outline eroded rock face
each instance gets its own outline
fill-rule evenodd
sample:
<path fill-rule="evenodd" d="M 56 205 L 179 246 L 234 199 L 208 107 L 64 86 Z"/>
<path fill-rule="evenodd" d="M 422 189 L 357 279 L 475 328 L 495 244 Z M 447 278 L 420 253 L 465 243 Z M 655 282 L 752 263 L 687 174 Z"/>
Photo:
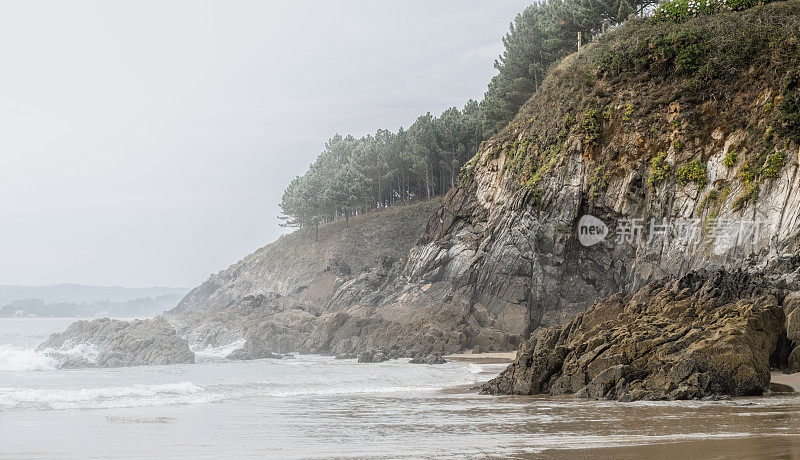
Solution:
<path fill-rule="evenodd" d="M 625 400 L 656 399 L 689 399 L 716 396 L 760 395 L 769 387 L 771 355 L 775 364 L 785 360 L 785 356 L 773 356 L 785 340 L 785 316 L 781 306 L 786 296 L 786 290 L 762 276 L 739 272 L 692 272 L 675 281 L 651 283 L 632 295 L 617 294 L 594 305 L 564 325 L 539 331 L 520 348 L 516 359 L 501 375 L 484 385 L 482 392 L 490 394 L 573 394 L 579 397 Z"/>
<path fill-rule="evenodd" d="M 187 343 L 162 316 L 154 319 L 126 321 L 105 318 L 88 321 L 84 320 L 73 323 L 62 333 L 53 334 L 37 348 L 58 359 L 62 367 L 113 367 L 194 363 L 195 357 Z"/>
<path fill-rule="evenodd" d="M 350 227 L 339 221 L 320 227 L 320 241 L 316 244 L 301 232 L 287 236 L 249 256 L 192 291 L 169 316 L 191 343 L 201 347 L 222 346 L 246 337 L 248 346 L 232 355 L 237 359 L 260 355 L 259 350 L 276 354 L 293 352 L 357 357 L 360 353 L 380 349 L 390 358 L 453 353 L 470 347 L 488 351 L 514 349 L 523 341 L 522 335 L 504 331 L 505 323 L 499 323 L 482 307 L 473 308 L 466 298 L 454 299 L 448 283 L 409 282 L 402 274 L 408 253 L 438 206 L 437 201 L 403 206 L 350 219 Z"/>

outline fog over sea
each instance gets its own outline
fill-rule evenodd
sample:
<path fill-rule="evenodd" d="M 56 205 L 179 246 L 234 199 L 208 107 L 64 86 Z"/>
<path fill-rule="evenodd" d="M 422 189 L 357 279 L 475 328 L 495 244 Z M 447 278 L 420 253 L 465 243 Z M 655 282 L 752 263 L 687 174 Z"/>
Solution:
<path fill-rule="evenodd" d="M 223 357 L 240 343 L 221 349 L 196 350 L 198 364 L 107 369 L 57 369 L 57 363 L 33 350 L 51 333 L 63 330 L 73 319 L 25 319 L 0 319 L 0 459 L 67 458 L 227 458 L 268 457 L 293 458 L 354 457 L 414 458 L 440 456 L 469 458 L 490 456 L 509 457 L 580 457 L 611 454 L 631 459 L 643 455 L 668 458 L 682 452 L 720 454 L 744 458 L 800 452 L 800 396 L 788 395 L 718 401 L 616 403 L 540 397 L 535 398 L 482 396 L 465 389 L 501 371 L 505 365 L 455 362 L 434 366 L 408 364 L 406 359 L 373 364 L 315 356 L 299 356 L 295 359 L 234 362 Z M 92 353 L 87 348 L 73 353 Z"/>

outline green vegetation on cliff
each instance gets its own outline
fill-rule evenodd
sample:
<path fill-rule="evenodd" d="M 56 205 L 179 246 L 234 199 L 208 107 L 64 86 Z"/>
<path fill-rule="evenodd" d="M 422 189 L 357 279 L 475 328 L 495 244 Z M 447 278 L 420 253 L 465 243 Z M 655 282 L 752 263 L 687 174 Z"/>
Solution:
<path fill-rule="evenodd" d="M 741 11 L 725 11 L 688 18 L 682 23 L 644 18 L 632 20 L 605 34 L 580 52 L 570 55 L 551 70 L 541 87 L 504 131 L 489 141 L 476 167 L 502 157 L 504 170 L 524 189 L 542 182 L 579 138 L 587 167 L 603 171 L 592 176 L 622 174 L 633 169 L 642 170 L 651 187 L 669 180 L 681 185 L 695 184 L 702 190 L 709 185 L 708 163 L 713 152 L 708 148 L 714 138 L 739 133 L 718 159 L 747 189 L 738 202 L 742 204 L 756 196 L 759 184 L 778 178 L 790 152 L 797 151 L 800 136 L 800 2 L 775 2 Z M 603 180 L 592 182 L 591 198 L 601 197 Z M 536 188 L 530 199 L 539 203 L 544 194 Z M 724 127 L 724 132 L 712 132 L 711 126 Z"/>
<path fill-rule="evenodd" d="M 618 167 L 632 168 L 636 159 L 651 166 L 647 180 L 651 187 L 668 180 L 707 188 L 709 153 L 703 149 L 711 133 L 703 131 L 710 121 L 724 119 L 730 132 L 745 131 L 745 139 L 725 152 L 724 165 L 749 188 L 738 200 L 740 204 L 755 196 L 760 183 L 777 178 L 782 167 L 781 154 L 800 141 L 800 81 L 798 41 L 800 30 L 797 2 L 779 2 L 757 7 L 745 0 L 717 4 L 671 19 L 662 11 L 692 6 L 679 0 L 662 6 L 654 17 L 633 19 L 601 35 L 602 28 L 622 21 L 621 11 L 647 12 L 651 2 L 597 4 L 576 0 L 535 3 L 517 17 L 504 41 L 505 49 L 483 103 L 471 101 L 461 110 L 451 108 L 438 117 L 423 115 L 407 130 L 381 131 L 357 140 L 350 136 L 335 136 L 306 174 L 293 180 L 283 196 L 282 209 L 289 226 L 313 226 L 408 200 L 442 195 L 456 183 L 468 184 L 483 161 L 491 161 L 504 154 L 503 170 L 515 177 L 537 203 L 543 199 L 541 185 L 579 136 L 591 166 L 603 169 L 593 175 L 591 198 L 602 197 L 602 189 Z M 580 52 L 559 60 L 575 49 L 578 30 L 586 37 L 598 36 Z M 486 138 L 502 124 L 506 127 L 486 144 L 485 155 L 473 155 Z M 634 146 L 630 132 L 644 139 Z"/>
<path fill-rule="evenodd" d="M 494 63 L 498 73 L 491 81 L 485 96 L 484 107 L 488 133 L 494 134 L 511 122 L 521 107 L 531 96 L 544 80 L 551 65 L 570 53 L 576 51 L 579 32 L 585 44 L 604 30 L 622 23 L 634 14 L 642 15 L 658 2 L 651 0 L 622 0 L 604 1 L 582 0 L 551 0 L 534 3 L 516 18 L 503 41 L 505 49 L 502 56 Z"/>
<path fill-rule="evenodd" d="M 673 0 L 664 3 L 659 6 L 654 13 L 653 17 L 655 21 L 663 21 L 682 22 L 694 17 L 702 15 L 710 15 L 730 11 L 739 11 L 747 9 L 773 1 L 774 0 Z"/>

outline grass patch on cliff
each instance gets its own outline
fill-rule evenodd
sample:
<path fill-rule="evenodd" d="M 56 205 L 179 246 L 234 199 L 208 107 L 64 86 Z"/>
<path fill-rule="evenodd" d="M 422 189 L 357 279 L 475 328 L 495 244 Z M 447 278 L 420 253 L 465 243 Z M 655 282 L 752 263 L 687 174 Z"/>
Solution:
<path fill-rule="evenodd" d="M 489 142 L 491 152 L 504 152 L 512 161 L 506 161 L 505 170 L 522 189 L 532 190 L 545 185 L 559 161 L 580 144 L 588 165 L 607 165 L 589 172 L 588 198 L 595 201 L 614 175 L 642 169 L 650 189 L 673 179 L 678 185 L 697 184 L 701 189 L 708 184 L 706 145 L 712 141 L 712 126 L 726 126 L 726 136 L 740 129 L 749 134 L 722 160 L 728 169 L 737 168 L 746 183 L 767 180 L 782 168 L 780 160 L 764 164 L 768 157 L 753 152 L 771 152 L 774 146 L 795 139 L 800 132 L 800 75 L 785 77 L 800 66 L 800 2 L 792 1 L 759 6 L 740 12 L 728 12 L 692 18 L 680 24 L 670 22 L 656 23 L 648 19 L 631 20 L 553 66 L 541 87 L 523 107 L 514 122 Z M 665 152 L 669 152 L 677 166 L 668 164 Z M 758 146 L 760 132 L 770 139 Z M 758 107 L 752 103 L 764 94 Z"/>
<path fill-rule="evenodd" d="M 601 41 L 595 60 L 599 76 L 616 81 L 632 82 L 652 79 L 661 84 L 663 89 L 670 92 L 673 100 L 702 100 L 709 92 L 706 82 L 716 79 L 732 79 L 755 66 L 774 68 L 774 77 L 779 80 L 782 75 L 779 69 L 790 67 L 796 61 L 798 50 L 796 31 L 798 7 L 797 3 L 782 5 L 778 8 L 761 7 L 742 12 L 729 12 L 707 17 L 694 18 L 682 24 L 668 23 L 654 24 L 646 20 L 634 21 L 626 27 L 621 27 L 613 36 Z M 775 27 L 775 20 L 784 21 L 790 27 Z M 789 9 L 778 18 L 776 12 Z M 789 113 L 795 113 L 792 107 L 787 107 Z"/>
<path fill-rule="evenodd" d="M 761 177 L 768 179 L 777 179 L 780 175 L 781 170 L 785 166 L 787 157 L 785 151 L 777 151 L 767 156 L 761 169 L 760 172 Z"/>
<path fill-rule="evenodd" d="M 759 156 L 743 163 L 738 172 L 738 176 L 741 182 L 746 186 L 753 184 L 758 184 L 768 180 L 773 180 L 779 178 L 782 170 L 787 161 L 786 151 L 780 150 L 778 151 L 765 151 Z"/>
<path fill-rule="evenodd" d="M 466 187 L 473 179 L 475 174 L 475 170 L 478 164 L 480 157 L 480 153 L 476 153 L 468 162 L 463 165 L 460 171 L 458 181 L 460 185 Z"/>
<path fill-rule="evenodd" d="M 584 116 L 581 124 L 584 134 L 584 138 L 588 146 L 592 146 L 596 144 L 600 136 L 601 124 L 601 114 L 600 110 L 596 108 L 593 108 L 588 110 Z M 613 114 L 611 111 L 608 118 L 609 120 Z"/>
<path fill-rule="evenodd" d="M 647 182 L 650 187 L 655 187 L 665 181 L 669 176 L 671 169 L 671 165 L 666 160 L 666 152 L 660 152 L 651 160 L 650 169 L 650 173 Z"/>
<path fill-rule="evenodd" d="M 730 150 L 726 155 L 723 161 L 724 166 L 729 169 L 734 167 L 737 164 L 738 160 L 738 154 L 736 150 Z"/>
<path fill-rule="evenodd" d="M 682 165 L 677 172 L 678 182 L 683 186 L 694 183 L 700 188 L 705 188 L 708 182 L 708 178 L 706 164 L 696 160 L 692 160 L 687 163 Z"/>
<path fill-rule="evenodd" d="M 612 172 L 608 163 L 601 163 L 594 168 L 590 176 L 589 183 L 589 190 L 588 195 L 591 200 L 595 200 L 605 191 L 612 176 Z"/>
<path fill-rule="evenodd" d="M 800 142 L 800 70 L 796 70 L 786 75 L 784 79 L 783 88 L 783 97 L 777 108 L 777 113 L 776 122 L 782 134 L 786 135 L 796 142 Z"/>
<path fill-rule="evenodd" d="M 760 191 L 759 183 L 750 183 L 745 186 L 745 188 L 735 199 L 732 205 L 732 210 L 738 211 L 742 209 L 749 204 L 754 202 L 758 199 Z"/>
<path fill-rule="evenodd" d="M 705 15 L 705 16 L 735 11 L 741 11 L 771 2 L 775 0 L 672 0 L 661 4 L 656 10 L 651 19 L 656 22 L 673 22 L 678 23 L 686 21 L 691 18 Z"/>

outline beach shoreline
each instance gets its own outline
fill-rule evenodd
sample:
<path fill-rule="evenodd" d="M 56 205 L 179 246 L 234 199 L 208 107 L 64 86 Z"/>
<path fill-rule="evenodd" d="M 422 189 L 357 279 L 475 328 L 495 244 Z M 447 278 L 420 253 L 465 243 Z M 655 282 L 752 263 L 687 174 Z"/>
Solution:
<path fill-rule="evenodd" d="M 470 362 L 480 364 L 503 364 L 513 362 L 516 356 L 516 351 L 506 352 L 497 352 L 475 353 L 469 351 L 461 353 L 453 354 L 443 356 L 444 360 L 451 361 Z"/>
<path fill-rule="evenodd" d="M 445 360 L 453 362 L 462 362 L 476 364 L 508 364 L 513 362 L 517 352 L 495 352 L 479 353 L 465 352 L 461 353 L 442 356 Z M 445 387 L 439 391 L 444 394 L 478 394 L 481 386 L 501 373 L 504 368 L 489 370 L 484 370 L 476 375 L 480 376 L 474 383 Z"/>
<path fill-rule="evenodd" d="M 800 373 L 786 374 L 782 372 L 775 371 L 771 373 L 770 390 L 776 393 L 795 393 L 800 392 Z"/>

